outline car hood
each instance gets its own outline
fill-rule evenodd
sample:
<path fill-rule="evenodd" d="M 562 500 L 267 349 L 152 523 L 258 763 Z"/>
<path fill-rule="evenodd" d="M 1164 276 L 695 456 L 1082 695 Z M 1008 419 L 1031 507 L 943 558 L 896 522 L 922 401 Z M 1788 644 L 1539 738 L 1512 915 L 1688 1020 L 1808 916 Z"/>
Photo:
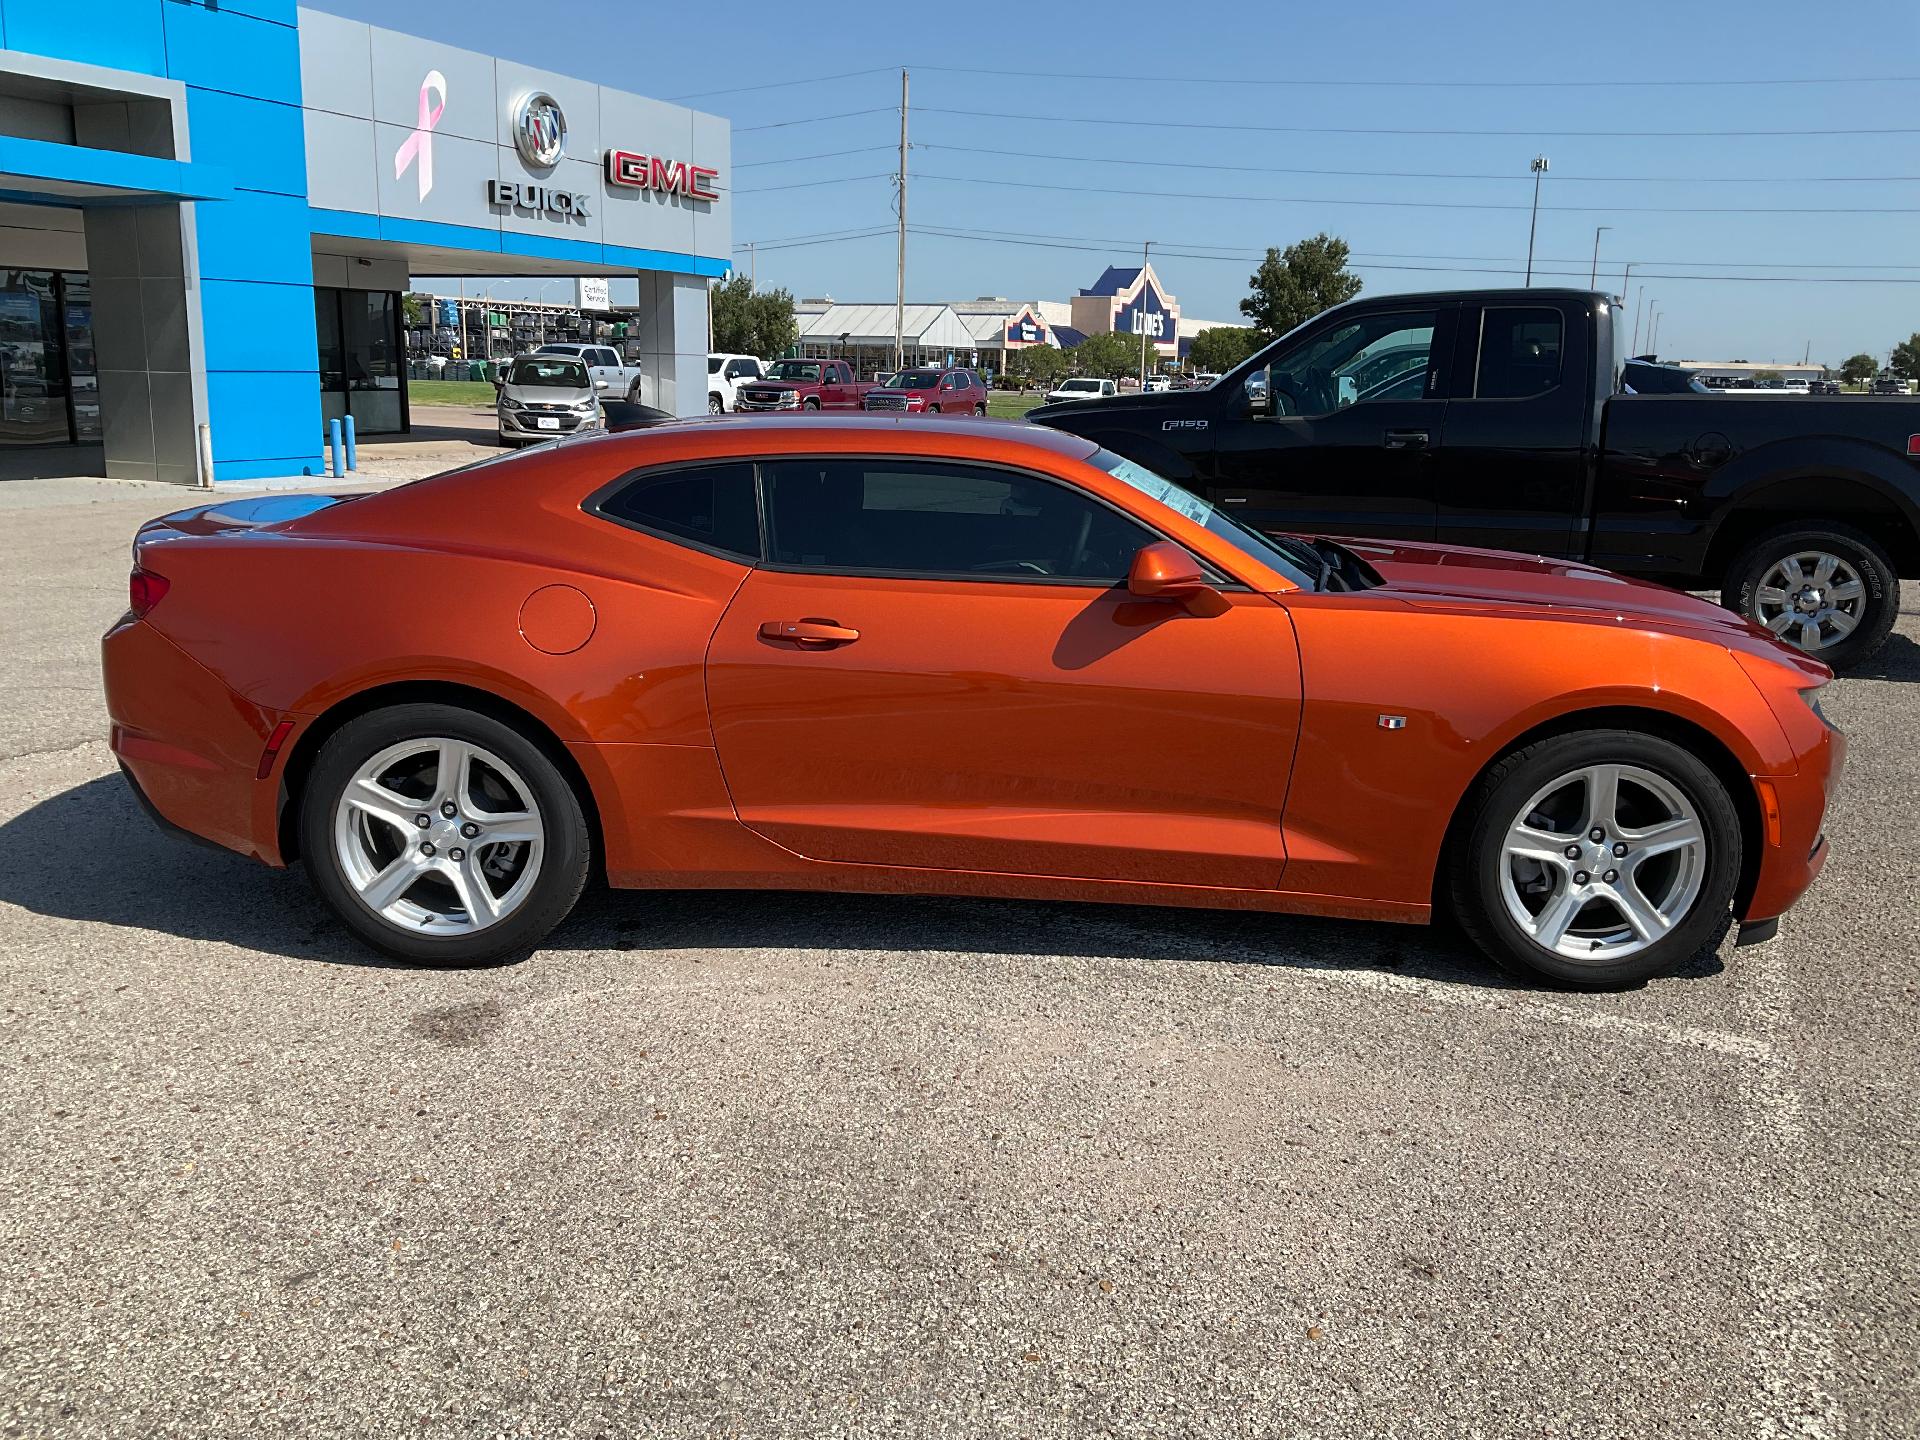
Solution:
<path fill-rule="evenodd" d="M 1780 645 L 1768 632 L 1720 606 L 1664 586 L 1619 575 L 1577 562 L 1492 550 L 1408 542 L 1342 539 L 1342 543 L 1376 569 L 1385 584 L 1375 594 L 1387 594 L 1417 606 L 1586 617 L 1708 636 L 1728 644 L 1758 639 L 1771 648 Z"/>
<path fill-rule="evenodd" d="M 502 387 L 500 392 L 501 398 L 510 398 L 521 404 L 535 404 L 572 406 L 594 399 L 596 393 L 592 385 L 580 388 L 565 388 L 553 386 L 523 385 L 508 384 Z"/>
<path fill-rule="evenodd" d="M 1157 429 L 1156 420 L 1187 417 L 1199 413 L 1198 398 L 1210 392 L 1200 390 L 1185 391 L 1127 392 L 1110 396 L 1089 396 L 1083 399 L 1052 399 L 1056 391 L 1049 391 L 1046 403 L 1027 412 L 1026 419 L 1039 423 L 1060 424 L 1061 428 L 1072 429 L 1076 417 L 1098 417 L 1102 423 L 1128 420 L 1136 416 L 1151 429 Z"/>

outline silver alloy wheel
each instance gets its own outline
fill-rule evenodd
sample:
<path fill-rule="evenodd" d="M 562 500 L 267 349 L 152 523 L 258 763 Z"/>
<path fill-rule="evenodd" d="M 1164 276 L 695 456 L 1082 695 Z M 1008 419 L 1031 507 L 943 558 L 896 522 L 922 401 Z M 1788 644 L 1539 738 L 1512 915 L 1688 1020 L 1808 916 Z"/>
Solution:
<path fill-rule="evenodd" d="M 709 400 L 709 414 L 718 414 L 726 412 L 723 397 L 716 393 L 710 393 Z"/>
<path fill-rule="evenodd" d="M 336 856 L 350 888 L 368 909 L 397 926 L 422 934 L 469 934 L 497 924 L 518 909 L 534 888 L 544 855 L 544 828 L 534 793 L 518 773 L 495 753 L 469 742 L 445 737 L 420 737 L 385 748 L 361 765 L 335 803 L 333 830 Z"/>
<path fill-rule="evenodd" d="M 1663 938 L 1688 915 L 1699 896 L 1707 870 L 1708 850 L 1703 822 L 1689 798 L 1664 777 L 1635 765 L 1594 764 L 1569 772 L 1541 787 L 1507 827 L 1500 854 L 1500 889 L 1510 918 L 1539 946 L 1563 958 L 1583 962 L 1612 962 L 1634 955 Z"/>
<path fill-rule="evenodd" d="M 1774 634 L 1808 652 L 1817 652 L 1843 641 L 1860 623 L 1867 594 L 1863 575 L 1843 558 L 1825 551 L 1805 551 L 1782 557 L 1765 571 L 1753 595 L 1757 621 Z"/>

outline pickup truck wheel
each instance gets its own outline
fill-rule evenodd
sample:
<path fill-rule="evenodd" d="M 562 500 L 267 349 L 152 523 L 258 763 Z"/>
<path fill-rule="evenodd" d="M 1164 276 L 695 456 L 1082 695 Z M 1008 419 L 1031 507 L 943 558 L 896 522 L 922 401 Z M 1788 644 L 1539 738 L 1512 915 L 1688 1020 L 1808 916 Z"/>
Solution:
<path fill-rule="evenodd" d="M 641 381 L 636 378 L 629 387 L 626 398 L 629 403 L 638 404 L 642 403 L 641 398 Z"/>
<path fill-rule="evenodd" d="M 710 393 L 708 413 L 713 414 L 720 414 L 725 413 L 725 406 L 723 397 L 718 393 Z"/>
<path fill-rule="evenodd" d="M 1837 522 L 1785 525 L 1763 535 L 1732 563 L 1722 593 L 1722 603 L 1837 670 L 1863 663 L 1877 651 L 1890 633 L 1899 607 L 1899 582 L 1887 553 L 1864 533 Z"/>
<path fill-rule="evenodd" d="M 1739 820 L 1726 787 L 1703 761 L 1671 741 L 1633 731 L 1595 730 L 1553 736 L 1513 752 L 1492 766 L 1464 803 L 1465 832 L 1450 856 L 1452 907 L 1465 933 L 1502 968 L 1573 989 L 1609 989 L 1644 982 L 1716 948 L 1731 926 L 1731 904 L 1741 870 L 1742 836 Z"/>
<path fill-rule="evenodd" d="M 803 402 L 803 408 L 807 410 L 812 410 L 816 411 L 820 409 L 820 403 L 817 399 L 809 398 Z"/>

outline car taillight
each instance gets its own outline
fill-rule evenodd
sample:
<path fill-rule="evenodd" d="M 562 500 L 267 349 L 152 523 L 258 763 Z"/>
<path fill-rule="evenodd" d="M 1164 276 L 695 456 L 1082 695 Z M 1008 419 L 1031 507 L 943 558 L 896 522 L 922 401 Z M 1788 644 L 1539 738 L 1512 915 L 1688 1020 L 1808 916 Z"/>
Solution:
<path fill-rule="evenodd" d="M 1909 456 L 1920 458 L 1920 434 L 1910 434 L 1907 441 L 1907 452 Z"/>
<path fill-rule="evenodd" d="M 136 617 L 144 618 L 160 601 L 168 591 L 170 583 L 165 577 L 136 565 L 129 575 L 129 606 Z"/>

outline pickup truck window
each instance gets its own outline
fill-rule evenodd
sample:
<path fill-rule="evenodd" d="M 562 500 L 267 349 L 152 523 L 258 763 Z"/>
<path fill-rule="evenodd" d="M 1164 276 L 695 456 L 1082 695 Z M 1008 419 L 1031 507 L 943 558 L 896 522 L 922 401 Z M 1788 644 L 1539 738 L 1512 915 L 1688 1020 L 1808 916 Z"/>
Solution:
<path fill-rule="evenodd" d="M 1314 417 L 1373 400 L 1422 398 L 1431 394 L 1428 381 L 1436 314 L 1430 311 L 1368 315 L 1308 338 L 1271 360 L 1267 373 L 1276 415 Z"/>
<path fill-rule="evenodd" d="M 797 382 L 817 382 L 821 380 L 822 366 L 819 361 L 804 361 L 784 360 L 773 363 L 765 378 L 776 381 Z"/>
<path fill-rule="evenodd" d="M 736 360 L 729 363 L 726 372 L 727 378 L 736 380 L 758 378 L 758 366 L 752 360 Z"/>
<path fill-rule="evenodd" d="M 1562 318 L 1559 310 L 1548 307 L 1489 307 L 1482 312 L 1480 346 L 1477 360 L 1474 398 L 1527 398 L 1550 391 L 1560 384 L 1563 357 Z"/>

